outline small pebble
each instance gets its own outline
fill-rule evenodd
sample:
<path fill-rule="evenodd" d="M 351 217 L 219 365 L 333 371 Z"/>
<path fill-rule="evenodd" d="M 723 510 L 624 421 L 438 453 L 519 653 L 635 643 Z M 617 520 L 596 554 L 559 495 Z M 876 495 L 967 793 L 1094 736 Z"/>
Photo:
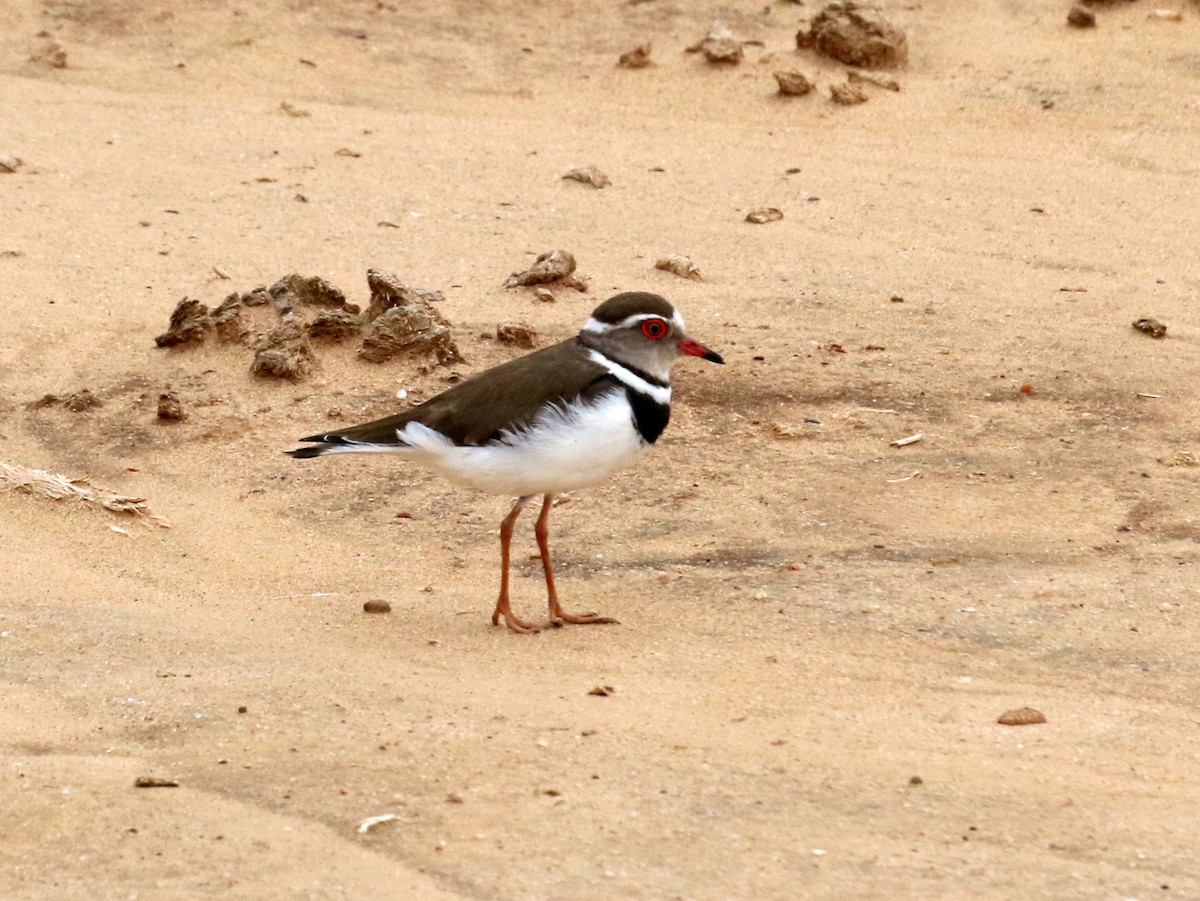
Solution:
<path fill-rule="evenodd" d="M 371 600 L 364 603 L 363 609 L 366 613 L 373 614 L 387 614 L 391 612 L 391 606 L 387 601 L 379 600 Z"/>

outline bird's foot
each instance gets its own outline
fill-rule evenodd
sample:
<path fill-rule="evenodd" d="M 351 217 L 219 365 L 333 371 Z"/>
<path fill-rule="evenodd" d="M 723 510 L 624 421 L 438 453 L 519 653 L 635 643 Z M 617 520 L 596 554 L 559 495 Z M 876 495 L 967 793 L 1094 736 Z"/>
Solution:
<path fill-rule="evenodd" d="M 614 618 L 600 615 L 595 613 L 571 614 L 556 606 L 550 610 L 550 624 L 556 627 L 560 627 L 565 624 L 619 624 L 619 621 Z"/>
<path fill-rule="evenodd" d="M 519 634 L 535 634 L 541 631 L 539 627 L 532 623 L 522 620 L 513 613 L 510 606 L 505 602 L 499 602 L 492 615 L 492 625 L 498 625 L 502 616 L 509 630 Z"/>

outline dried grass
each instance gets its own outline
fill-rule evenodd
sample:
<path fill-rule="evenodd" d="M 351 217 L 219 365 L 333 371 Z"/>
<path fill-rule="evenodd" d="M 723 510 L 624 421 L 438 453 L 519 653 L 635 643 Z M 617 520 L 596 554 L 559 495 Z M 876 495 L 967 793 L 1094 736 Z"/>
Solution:
<path fill-rule="evenodd" d="M 168 520 L 150 511 L 145 499 L 117 494 L 106 489 L 91 485 L 87 479 L 71 479 L 61 474 L 0 462 L 0 483 L 16 490 L 56 500 L 65 500 L 91 505 L 97 505 L 113 512 L 147 518 L 164 529 L 169 527 Z"/>

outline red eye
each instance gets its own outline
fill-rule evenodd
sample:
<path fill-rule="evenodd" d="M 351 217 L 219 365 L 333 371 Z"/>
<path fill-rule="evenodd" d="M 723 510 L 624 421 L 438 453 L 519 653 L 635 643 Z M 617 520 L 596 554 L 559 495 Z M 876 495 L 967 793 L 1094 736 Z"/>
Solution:
<path fill-rule="evenodd" d="M 653 340 L 657 340 L 661 339 L 667 334 L 669 329 L 667 323 L 661 319 L 653 318 L 643 321 L 642 326 L 642 331 L 645 336 Z"/>

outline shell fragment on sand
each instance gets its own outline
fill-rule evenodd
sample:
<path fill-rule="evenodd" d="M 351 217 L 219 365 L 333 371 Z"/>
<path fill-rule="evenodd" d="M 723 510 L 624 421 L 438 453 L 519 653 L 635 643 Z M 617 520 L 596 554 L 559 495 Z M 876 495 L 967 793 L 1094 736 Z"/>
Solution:
<path fill-rule="evenodd" d="M 374 828 L 384 823 L 390 822 L 399 819 L 398 815 L 391 813 L 388 813 L 379 815 L 368 817 L 361 821 L 356 829 L 358 834 L 366 834 Z"/>

